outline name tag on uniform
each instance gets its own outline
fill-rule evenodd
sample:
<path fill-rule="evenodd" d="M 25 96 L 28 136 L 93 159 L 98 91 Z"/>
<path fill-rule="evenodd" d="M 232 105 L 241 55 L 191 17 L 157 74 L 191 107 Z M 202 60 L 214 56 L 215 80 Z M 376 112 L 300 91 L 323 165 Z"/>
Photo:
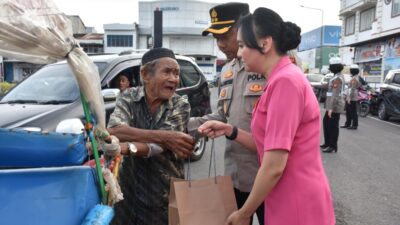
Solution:
<path fill-rule="evenodd" d="M 327 92 L 326 95 L 328 97 L 332 96 L 332 92 Z"/>

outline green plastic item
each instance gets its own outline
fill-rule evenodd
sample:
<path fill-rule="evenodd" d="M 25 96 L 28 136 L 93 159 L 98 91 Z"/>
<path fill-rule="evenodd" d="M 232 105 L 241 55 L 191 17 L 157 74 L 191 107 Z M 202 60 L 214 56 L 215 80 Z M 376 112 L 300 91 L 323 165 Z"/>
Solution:
<path fill-rule="evenodd" d="M 93 135 L 94 135 L 93 129 L 91 132 L 87 131 L 92 145 L 92 151 L 93 151 L 96 168 L 96 172 L 97 172 L 100 190 L 101 194 L 102 204 L 106 205 L 108 200 L 107 191 L 106 193 L 104 181 L 102 174 L 101 166 L 99 158 L 97 141 L 96 140 Z M 87 125 L 92 123 L 92 117 L 90 111 L 89 105 L 82 93 L 80 95 L 85 117 L 85 118 Z"/>

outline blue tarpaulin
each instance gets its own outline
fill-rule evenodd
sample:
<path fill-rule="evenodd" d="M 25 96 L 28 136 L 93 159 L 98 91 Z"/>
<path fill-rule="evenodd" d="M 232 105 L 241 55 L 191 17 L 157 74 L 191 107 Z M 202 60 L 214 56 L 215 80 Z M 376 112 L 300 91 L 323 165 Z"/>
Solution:
<path fill-rule="evenodd" d="M 84 219 L 86 215 L 96 204 L 100 203 L 100 196 L 96 184 L 95 172 L 92 168 L 84 166 L 75 166 L 71 167 L 38 168 L 30 169 L 14 169 L 0 170 L 0 197 L 1 201 L 0 208 L 0 224 L 11 225 L 80 225 Z"/>

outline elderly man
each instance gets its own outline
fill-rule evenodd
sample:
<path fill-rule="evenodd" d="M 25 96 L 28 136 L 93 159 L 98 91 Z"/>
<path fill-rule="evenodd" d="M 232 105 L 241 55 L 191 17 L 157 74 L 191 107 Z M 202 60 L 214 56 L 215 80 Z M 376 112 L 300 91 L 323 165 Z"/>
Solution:
<path fill-rule="evenodd" d="M 120 146 L 121 153 L 125 156 L 120 175 L 120 184 L 125 199 L 115 206 L 115 215 L 112 224 L 144 225 L 148 224 L 167 225 L 168 221 L 168 198 L 170 181 L 171 177 L 184 178 L 182 157 L 190 155 L 195 143 L 192 137 L 184 133 L 190 114 L 190 107 L 187 98 L 177 95 L 175 91 L 179 83 L 179 66 L 172 51 L 164 48 L 156 48 L 145 53 L 142 58 L 141 76 L 144 86 L 131 88 L 123 92 L 117 101 L 115 110 L 110 117 L 109 125 L 109 132 L 121 141 Z"/>

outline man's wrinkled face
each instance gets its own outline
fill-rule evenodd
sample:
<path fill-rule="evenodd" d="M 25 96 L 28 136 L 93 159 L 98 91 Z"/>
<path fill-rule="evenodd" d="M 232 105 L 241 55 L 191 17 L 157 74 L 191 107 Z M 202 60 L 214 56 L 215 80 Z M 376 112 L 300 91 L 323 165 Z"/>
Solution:
<path fill-rule="evenodd" d="M 238 46 L 237 41 L 237 28 L 231 28 L 229 31 L 224 34 L 213 34 L 213 36 L 216 40 L 219 48 L 226 56 L 229 61 L 237 57 Z"/>
<path fill-rule="evenodd" d="M 158 60 L 156 65 L 154 74 L 144 73 L 143 78 L 147 83 L 146 87 L 146 91 L 151 97 L 155 99 L 168 100 L 175 92 L 178 86 L 180 81 L 179 76 L 180 71 L 179 66 L 176 60 L 171 58 L 166 57 Z"/>

